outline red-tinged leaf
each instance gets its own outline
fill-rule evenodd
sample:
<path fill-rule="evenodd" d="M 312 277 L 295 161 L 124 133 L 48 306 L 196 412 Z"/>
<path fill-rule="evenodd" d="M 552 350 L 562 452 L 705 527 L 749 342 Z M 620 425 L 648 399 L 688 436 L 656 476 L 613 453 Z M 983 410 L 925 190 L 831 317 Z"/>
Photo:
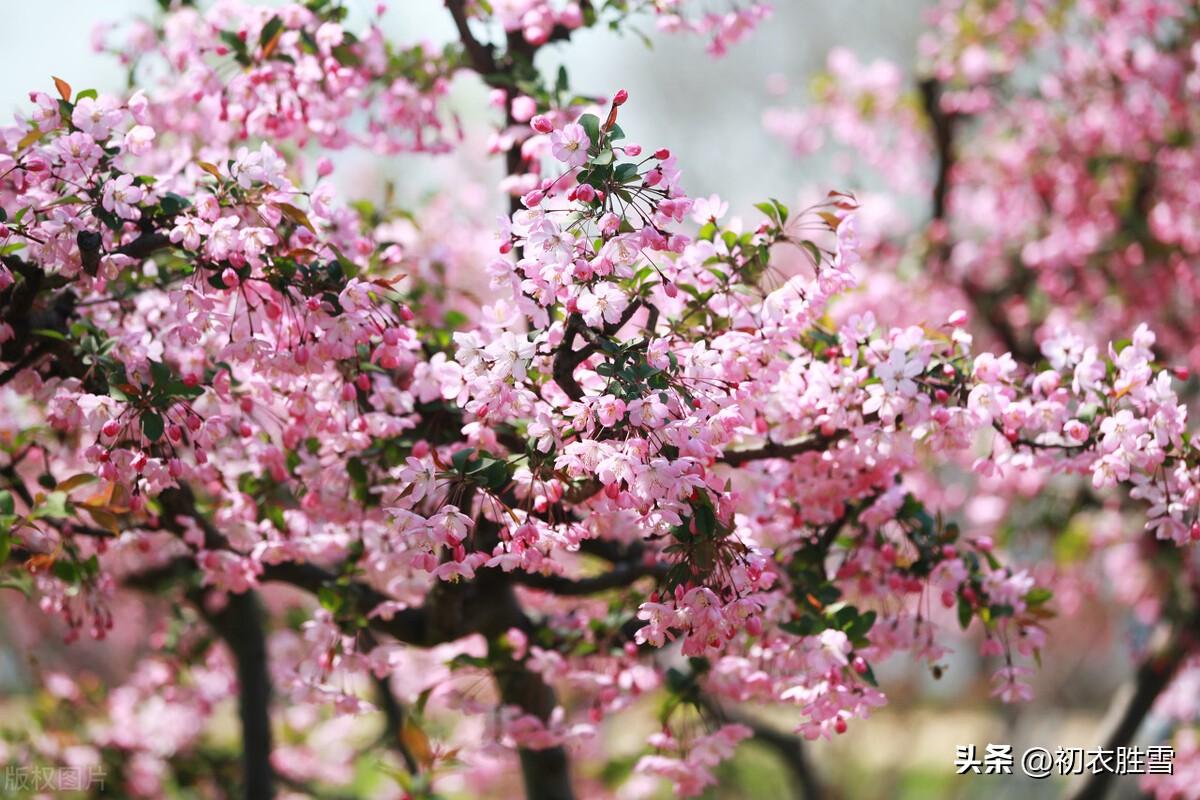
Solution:
<path fill-rule="evenodd" d="M 217 166 L 208 162 L 201 161 L 197 164 L 201 169 L 219 180 L 223 180 L 223 176 Z"/>
<path fill-rule="evenodd" d="M 817 214 L 822 220 L 824 220 L 831 230 L 836 231 L 843 219 L 829 212 L 822 211 L 818 211 Z"/>
<path fill-rule="evenodd" d="M 28 132 L 25 136 L 20 139 L 17 145 L 17 150 L 20 151 L 30 146 L 40 140 L 44 133 L 39 128 L 34 128 Z"/>
<path fill-rule="evenodd" d="M 117 517 L 111 512 L 102 508 L 97 508 L 85 507 L 85 510 L 99 526 L 116 536 L 120 534 L 120 526 Z"/>
<path fill-rule="evenodd" d="M 82 501 L 81 505 L 88 507 L 104 508 L 108 506 L 112 501 L 115 483 L 106 483 L 105 487 L 100 491 Z"/>
<path fill-rule="evenodd" d="M 316 234 L 316 230 L 304 211 L 295 206 L 285 203 L 274 203 L 273 205 L 289 220 L 295 224 L 304 226 L 312 232 Z"/>
<path fill-rule="evenodd" d="M 54 554 L 38 554 L 29 558 L 25 563 L 25 569 L 29 572 L 35 574 L 40 572 L 47 571 L 52 567 L 56 560 Z"/>
<path fill-rule="evenodd" d="M 58 77 L 52 76 L 55 85 L 63 101 L 70 102 L 72 94 L 72 89 L 69 83 Z"/>
<path fill-rule="evenodd" d="M 418 763 L 427 768 L 432 766 L 434 760 L 433 752 L 426 734 L 410 718 L 406 718 L 399 734 L 399 738 L 408 752 Z"/>
<path fill-rule="evenodd" d="M 98 479 L 94 474 L 81 473 L 70 477 L 63 481 L 58 483 L 55 488 L 57 491 L 68 492 Z"/>

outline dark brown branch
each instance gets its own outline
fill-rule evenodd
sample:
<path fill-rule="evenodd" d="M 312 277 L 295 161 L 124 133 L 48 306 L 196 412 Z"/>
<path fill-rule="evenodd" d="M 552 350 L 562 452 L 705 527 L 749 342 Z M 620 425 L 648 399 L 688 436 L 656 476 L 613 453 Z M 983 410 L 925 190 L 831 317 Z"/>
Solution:
<path fill-rule="evenodd" d="M 574 401 L 583 398 L 583 391 L 574 377 L 574 370 L 594 352 L 594 346 L 590 344 L 578 351 L 573 350 L 574 343 L 581 326 L 585 326 L 579 315 L 575 314 L 568 318 L 564 332 L 564 336 L 556 351 L 552 366 L 552 377 L 556 384 Z"/>
<path fill-rule="evenodd" d="M 170 240 L 166 234 L 158 232 L 143 233 L 136 239 L 118 248 L 116 253 L 138 259 L 144 259 L 158 250 L 171 246 Z"/>
<path fill-rule="evenodd" d="M 192 593 L 193 602 L 229 647 L 235 659 L 239 691 L 239 710 L 242 732 L 243 791 L 246 800 L 268 800 L 274 796 L 274 775 L 270 760 L 271 752 L 270 705 L 271 689 L 263 624 L 263 614 L 257 593 L 230 594 L 226 606 L 217 612 L 208 611 L 201 589 Z"/>
<path fill-rule="evenodd" d="M 731 466 L 739 466 L 755 461 L 774 458 L 788 459 L 801 454 L 826 450 L 845 434 L 832 437 L 817 436 L 786 444 L 780 444 L 771 442 L 759 448 L 727 451 L 718 458 L 718 462 Z"/>
<path fill-rule="evenodd" d="M 1200 623 L 1200 613 L 1195 613 L 1190 620 L 1170 633 L 1167 643 L 1151 654 L 1140 664 L 1131 684 L 1124 687 L 1115 699 L 1109 713 L 1110 723 L 1103 738 L 1103 747 L 1112 750 L 1129 746 L 1157 699 L 1167 687 L 1183 663 L 1194 649 L 1196 630 Z M 1066 794 L 1067 800 L 1102 800 L 1109 792 L 1115 773 L 1106 769 L 1087 775 Z"/>
<path fill-rule="evenodd" d="M 580 596 L 628 586 L 642 577 L 664 577 L 670 566 L 662 564 L 640 564 L 620 563 L 614 565 L 612 569 L 599 575 L 577 579 L 571 579 L 556 575 L 546 575 L 517 571 L 510 573 L 510 579 L 519 584 L 563 596 Z"/>
<path fill-rule="evenodd" d="M 9 382 L 24 369 L 31 366 L 44 355 L 49 352 L 50 346 L 48 342 L 41 342 L 34 346 L 26 353 L 14 364 L 0 374 L 0 386 L 3 386 Z"/>
<path fill-rule="evenodd" d="M 946 112 L 941 106 L 943 86 L 936 78 L 928 78 L 918 83 L 924 111 L 930 123 L 935 154 L 936 172 L 931 201 L 931 222 L 944 226 L 949 211 L 948 202 L 951 175 L 955 162 L 955 136 L 958 124 L 963 117 L 959 114 Z M 966 279 L 962 289 L 979 317 L 988 324 L 1014 357 L 1027 364 L 1035 363 L 1040 356 L 1034 343 L 1021 337 L 1004 312 L 1003 299 L 1006 292 L 988 291 Z M 947 232 L 943 232 L 932 251 L 937 261 L 945 261 L 949 256 L 951 245 Z M 1010 291 L 1023 291 L 1024 285 L 1018 285 Z"/>
<path fill-rule="evenodd" d="M 753 718 L 724 708 L 708 697 L 701 695 L 699 701 L 701 707 L 718 719 L 725 722 L 744 725 L 752 731 L 754 740 L 768 747 L 778 755 L 792 775 L 801 798 L 805 800 L 813 800 L 822 796 L 821 785 L 808 760 L 803 741 L 798 737 L 783 732 Z"/>
<path fill-rule="evenodd" d="M 446 7 L 452 17 L 472 69 L 486 79 L 497 71 L 497 65 L 491 47 L 483 44 L 476 38 L 470 29 L 466 11 L 466 0 L 446 0 Z"/>
<path fill-rule="evenodd" d="M 931 124 L 936 156 L 936 175 L 932 198 L 931 216 L 933 220 L 940 221 L 945 219 L 947 210 L 947 199 L 949 187 L 949 176 L 954 163 L 954 135 L 958 115 L 946 113 L 941 107 L 942 85 L 936 78 L 927 78 L 918 83 L 925 113 Z"/>
<path fill-rule="evenodd" d="M 518 753 L 528 800 L 574 800 L 566 751 L 562 745 L 543 749 L 521 748 Z M 516 662 L 510 661 L 493 669 L 502 702 L 507 705 L 514 705 L 544 721 L 548 720 L 557 703 L 553 689 L 535 672 Z"/>

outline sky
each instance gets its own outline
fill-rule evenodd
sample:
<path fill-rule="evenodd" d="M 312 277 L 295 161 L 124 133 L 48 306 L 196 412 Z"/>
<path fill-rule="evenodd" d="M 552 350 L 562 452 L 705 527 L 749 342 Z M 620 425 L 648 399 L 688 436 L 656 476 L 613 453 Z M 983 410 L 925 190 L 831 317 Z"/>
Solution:
<path fill-rule="evenodd" d="M 569 43 L 545 49 L 537 63 L 549 75 L 565 63 L 576 91 L 603 96 L 626 87 L 632 99 L 622 111 L 622 128 L 646 147 L 668 146 L 680 157 L 685 187 L 694 197 L 720 192 L 737 212 L 766 197 L 794 200 L 805 186 L 836 188 L 817 162 L 797 160 L 762 130 L 762 112 L 780 101 L 766 89 L 769 76 L 781 76 L 792 89 L 787 102 L 802 99 L 813 73 L 821 67 L 831 46 L 846 46 L 865 58 L 886 57 L 906 67 L 913 62 L 924 2 L 896 3 L 892 0 L 857 0 L 847 3 L 821 3 L 810 0 L 776 0 L 774 17 L 721 60 L 706 56 L 702 40 L 689 36 L 656 34 L 651 20 L 640 24 L 654 42 L 650 48 L 638 37 L 597 30 L 580 32 Z M 126 75 L 112 57 L 91 50 L 91 32 L 96 25 L 156 13 L 155 0 L 49 0 L 40 4 L 1 0 L 5 18 L 0 30 L 0 48 L 6 65 L 0 72 L 0 113 L 6 114 L 24 105 L 29 89 L 52 90 L 51 74 L 61 77 L 77 88 L 120 90 Z M 393 0 L 385 19 L 397 40 L 446 40 L 455 33 L 441 0 Z M 383 171 L 396 182 L 400 198 L 415 198 L 433 188 L 442 172 L 427 156 L 401 156 L 383 165 Z M 483 91 L 471 77 L 456 86 L 454 98 L 457 110 L 468 125 L 484 120 Z M 352 13 L 361 19 L 375 2 L 347 0 Z M 715 7 L 726 0 L 706 0 Z"/>

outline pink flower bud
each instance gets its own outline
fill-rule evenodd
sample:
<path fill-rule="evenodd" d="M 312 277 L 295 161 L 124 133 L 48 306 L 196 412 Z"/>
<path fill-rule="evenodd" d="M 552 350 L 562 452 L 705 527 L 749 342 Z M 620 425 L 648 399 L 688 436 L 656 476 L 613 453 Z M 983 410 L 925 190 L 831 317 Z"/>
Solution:
<path fill-rule="evenodd" d="M 316 169 L 319 177 L 328 177 L 334 170 L 334 166 L 332 161 L 326 157 L 321 157 L 317 162 Z"/>
<path fill-rule="evenodd" d="M 969 321 L 969 316 L 965 310 L 959 309 L 950 314 L 948 318 L 948 323 L 952 326 L 961 328 L 966 326 Z"/>
<path fill-rule="evenodd" d="M 235 288 L 239 283 L 239 279 L 235 270 L 228 267 L 223 270 L 221 277 L 222 283 L 229 288 Z"/>
<path fill-rule="evenodd" d="M 579 201 L 586 203 L 592 202 L 596 196 L 596 190 L 589 184 L 583 184 L 576 188 L 576 194 Z"/>
<path fill-rule="evenodd" d="M 554 129 L 553 123 L 544 115 L 539 115 L 534 116 L 530 121 L 531 128 L 537 133 L 546 134 L 551 133 Z"/>
<path fill-rule="evenodd" d="M 1088 437 L 1088 428 L 1084 423 L 1077 419 L 1073 419 L 1064 424 L 1063 431 L 1066 436 L 1073 441 L 1078 442 L 1084 442 Z"/>
<path fill-rule="evenodd" d="M 538 189 L 533 191 L 529 192 L 522 197 L 522 203 L 528 208 L 532 208 L 538 206 L 544 198 L 544 193 Z"/>
<path fill-rule="evenodd" d="M 537 105 L 534 99 L 526 95 L 522 95 L 513 99 L 510 108 L 511 114 L 514 120 L 518 122 L 527 122 L 534 116 L 537 110 Z"/>
<path fill-rule="evenodd" d="M 566 5 L 558 17 L 558 22 L 565 27 L 572 30 L 581 26 L 584 21 L 584 16 L 581 8 L 578 3 L 573 2 Z"/>
<path fill-rule="evenodd" d="M 669 149 L 665 148 L 661 148 L 655 152 L 654 157 L 658 160 L 665 160 L 669 158 L 671 154 Z"/>
<path fill-rule="evenodd" d="M 629 95 L 626 89 L 619 89 L 613 97 L 612 104 L 614 107 L 618 107 L 624 104 L 628 99 Z"/>
<path fill-rule="evenodd" d="M 343 384 L 341 391 L 341 396 L 343 400 L 348 402 L 356 399 L 357 395 L 355 386 L 351 383 L 348 382 Z"/>
<path fill-rule="evenodd" d="M 116 437 L 120 430 L 120 424 L 115 419 L 111 419 L 102 424 L 101 432 L 105 437 L 110 438 Z"/>
<path fill-rule="evenodd" d="M 637 144 L 628 144 L 623 148 L 626 155 L 630 157 L 638 157 L 642 151 L 642 147 Z"/>

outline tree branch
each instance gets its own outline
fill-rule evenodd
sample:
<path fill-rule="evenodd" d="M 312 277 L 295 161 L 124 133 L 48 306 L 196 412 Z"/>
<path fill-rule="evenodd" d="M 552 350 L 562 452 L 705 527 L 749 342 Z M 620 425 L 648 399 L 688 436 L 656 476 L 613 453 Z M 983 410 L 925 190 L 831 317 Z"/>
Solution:
<path fill-rule="evenodd" d="M 845 436 L 843 432 L 832 437 L 816 436 L 786 444 L 770 442 L 759 448 L 727 451 L 718 458 L 718 463 L 736 467 L 755 461 L 774 458 L 788 459 L 801 454 L 826 450 L 837 441 Z"/>
<path fill-rule="evenodd" d="M 1183 663 L 1193 650 L 1195 632 L 1200 623 L 1200 612 L 1196 612 L 1185 624 L 1180 625 L 1168 635 L 1168 641 L 1144 660 L 1139 666 L 1132 681 L 1120 690 L 1109 709 L 1103 747 L 1112 750 L 1129 746 L 1159 696 L 1167 687 Z M 1065 795 L 1066 800 L 1100 800 L 1107 795 L 1116 774 L 1106 769 L 1086 776 Z"/>
<path fill-rule="evenodd" d="M 669 569 L 667 564 L 617 563 L 608 571 L 599 575 L 577 579 L 566 578 L 558 575 L 547 575 L 518 571 L 510 572 L 510 579 L 516 583 L 531 588 L 546 591 L 563 596 L 578 596 L 587 595 L 615 588 L 626 587 L 642 577 L 664 577 Z"/>
<path fill-rule="evenodd" d="M 270 706 L 271 686 L 268 672 L 262 610 L 257 593 L 230 594 L 225 607 L 216 612 L 208 611 L 202 590 L 194 590 L 191 597 L 197 607 L 230 648 L 236 662 L 239 692 L 239 710 L 242 732 L 243 787 L 245 800 L 268 800 L 274 796 L 274 775 L 270 760 L 271 752 Z"/>
<path fill-rule="evenodd" d="M 491 47 L 483 45 L 471 32 L 466 12 L 466 0 L 446 0 L 445 6 L 451 15 L 468 58 L 472 69 L 486 79 L 498 70 Z"/>
<path fill-rule="evenodd" d="M 780 758 L 791 773 L 801 798 L 805 800 L 813 800 L 822 796 L 822 787 L 808 760 L 803 741 L 798 737 L 783 732 L 753 718 L 739 713 L 727 710 L 710 698 L 702 694 L 697 698 L 701 707 L 718 719 L 729 723 L 745 725 L 752 731 L 754 739 L 774 751 Z"/>

